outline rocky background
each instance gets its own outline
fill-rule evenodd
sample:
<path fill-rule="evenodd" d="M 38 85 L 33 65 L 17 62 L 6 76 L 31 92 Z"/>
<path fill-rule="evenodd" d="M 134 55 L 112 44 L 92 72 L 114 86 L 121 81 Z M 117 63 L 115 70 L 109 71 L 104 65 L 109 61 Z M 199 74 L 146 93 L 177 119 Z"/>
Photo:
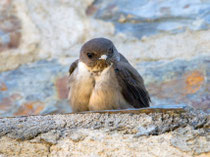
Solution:
<path fill-rule="evenodd" d="M 189 105 L 195 108 L 202 109 L 206 112 L 210 112 L 210 0 L 160 0 L 123 0 L 119 1 L 115 0 L 44 0 L 0 0 L 0 117 L 54 113 L 66 113 L 71 111 L 66 98 L 68 90 L 66 86 L 69 66 L 78 56 L 81 45 L 86 41 L 94 37 L 106 37 L 112 40 L 119 51 L 127 57 L 132 64 L 136 67 L 143 77 L 152 99 L 152 105 Z"/>

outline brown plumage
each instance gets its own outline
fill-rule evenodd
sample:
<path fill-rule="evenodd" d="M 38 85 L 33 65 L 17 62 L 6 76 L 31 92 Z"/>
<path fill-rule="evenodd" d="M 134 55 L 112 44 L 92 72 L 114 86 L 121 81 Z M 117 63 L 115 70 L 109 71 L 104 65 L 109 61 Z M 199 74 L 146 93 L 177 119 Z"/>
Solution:
<path fill-rule="evenodd" d="M 69 94 L 69 99 L 72 110 L 76 112 L 80 111 L 99 110 L 108 110 L 117 109 L 136 108 L 149 107 L 150 101 L 150 97 L 144 85 L 144 81 L 138 72 L 132 67 L 128 61 L 123 55 L 119 53 L 111 41 L 107 39 L 103 38 L 95 38 L 85 43 L 82 47 L 80 53 L 80 59 L 72 63 L 69 70 L 70 75 L 69 78 L 69 85 L 70 89 Z M 100 57 L 105 55 L 107 58 L 102 60 Z"/>

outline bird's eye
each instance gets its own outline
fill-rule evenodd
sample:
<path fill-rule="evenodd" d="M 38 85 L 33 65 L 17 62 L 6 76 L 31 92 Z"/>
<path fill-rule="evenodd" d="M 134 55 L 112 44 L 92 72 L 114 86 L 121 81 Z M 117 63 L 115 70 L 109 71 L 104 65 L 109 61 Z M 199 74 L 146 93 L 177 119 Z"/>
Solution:
<path fill-rule="evenodd" d="M 109 48 L 108 51 L 111 55 L 113 52 L 113 48 Z"/>
<path fill-rule="evenodd" d="M 91 58 L 95 55 L 92 53 L 87 53 L 88 58 L 92 59 Z"/>

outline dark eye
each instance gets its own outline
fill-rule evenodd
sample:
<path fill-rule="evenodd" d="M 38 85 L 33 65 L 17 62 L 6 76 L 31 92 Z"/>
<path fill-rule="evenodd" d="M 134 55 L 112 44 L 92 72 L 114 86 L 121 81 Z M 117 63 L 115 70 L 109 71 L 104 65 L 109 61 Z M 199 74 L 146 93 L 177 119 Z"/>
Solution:
<path fill-rule="evenodd" d="M 88 58 L 92 59 L 91 58 L 95 55 L 92 53 L 87 53 Z"/>
<path fill-rule="evenodd" d="M 111 55 L 113 52 L 113 48 L 109 48 L 108 51 Z"/>

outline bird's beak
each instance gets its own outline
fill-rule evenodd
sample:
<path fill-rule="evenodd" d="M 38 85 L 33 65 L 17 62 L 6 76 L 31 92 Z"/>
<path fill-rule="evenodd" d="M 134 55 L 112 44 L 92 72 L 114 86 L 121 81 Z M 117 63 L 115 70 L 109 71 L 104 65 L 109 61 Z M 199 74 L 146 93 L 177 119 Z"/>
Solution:
<path fill-rule="evenodd" d="M 98 59 L 102 59 L 106 60 L 108 56 L 107 55 L 103 55 Z"/>

